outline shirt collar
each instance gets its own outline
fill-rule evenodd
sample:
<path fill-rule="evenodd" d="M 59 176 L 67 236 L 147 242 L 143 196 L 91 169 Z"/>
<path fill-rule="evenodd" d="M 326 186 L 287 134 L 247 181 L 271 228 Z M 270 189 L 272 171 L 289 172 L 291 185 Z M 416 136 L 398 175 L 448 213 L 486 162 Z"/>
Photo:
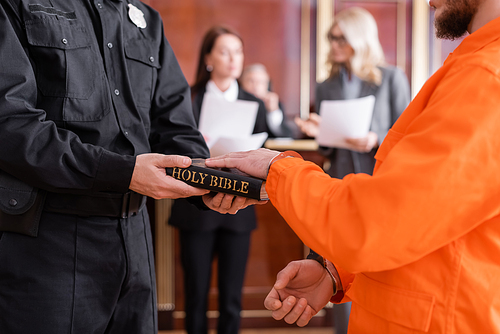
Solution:
<path fill-rule="evenodd" d="M 500 38 L 500 17 L 489 22 L 479 29 L 465 38 L 460 44 L 447 58 L 445 63 L 454 58 L 463 55 L 475 52 L 487 45 Z"/>
<path fill-rule="evenodd" d="M 237 100 L 238 96 L 239 88 L 238 84 L 236 80 L 233 81 L 230 86 L 226 91 L 222 92 L 212 80 L 209 80 L 206 86 L 206 92 L 209 93 L 213 94 L 218 97 L 221 98 L 225 99 L 227 101 L 233 102 Z"/>

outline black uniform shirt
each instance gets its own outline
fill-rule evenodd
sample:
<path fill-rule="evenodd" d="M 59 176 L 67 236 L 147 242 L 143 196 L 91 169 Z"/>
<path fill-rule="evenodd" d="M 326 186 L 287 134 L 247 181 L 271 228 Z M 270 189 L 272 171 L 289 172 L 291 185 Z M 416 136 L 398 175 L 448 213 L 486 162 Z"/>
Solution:
<path fill-rule="evenodd" d="M 57 192 L 127 191 L 133 171 L 136 155 L 148 152 L 185 155 L 193 157 L 207 157 L 209 153 L 202 137 L 196 128 L 192 113 L 189 88 L 170 46 L 164 36 L 162 22 L 158 13 L 139 1 L 103 0 L 3 0 L 0 4 L 0 168 L 34 186 Z M 139 28 L 129 16 L 129 3 L 141 10 L 147 27 Z"/>

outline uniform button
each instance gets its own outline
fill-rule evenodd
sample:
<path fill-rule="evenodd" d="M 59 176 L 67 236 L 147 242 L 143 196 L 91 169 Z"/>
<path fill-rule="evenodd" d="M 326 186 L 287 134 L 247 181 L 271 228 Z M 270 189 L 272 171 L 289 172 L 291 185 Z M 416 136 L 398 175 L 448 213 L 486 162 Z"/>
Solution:
<path fill-rule="evenodd" d="M 16 199 L 10 199 L 9 204 L 9 205 L 14 207 L 14 205 L 15 207 L 18 203 Z"/>
<path fill-rule="evenodd" d="M 154 62 L 154 58 L 152 55 L 149 59 L 152 64 Z"/>
<path fill-rule="evenodd" d="M 113 44 L 111 43 L 107 43 L 107 47 L 110 49 L 113 48 Z"/>
<path fill-rule="evenodd" d="M 98 3 L 97 6 L 100 10 L 101 9 L 103 8 L 103 5 L 100 3 Z"/>
<path fill-rule="evenodd" d="M 120 93 L 118 89 L 115 89 L 114 92 L 114 94 L 118 96 Z"/>
<path fill-rule="evenodd" d="M 66 45 L 68 43 L 67 39 L 63 38 L 61 41 L 62 43 Z"/>

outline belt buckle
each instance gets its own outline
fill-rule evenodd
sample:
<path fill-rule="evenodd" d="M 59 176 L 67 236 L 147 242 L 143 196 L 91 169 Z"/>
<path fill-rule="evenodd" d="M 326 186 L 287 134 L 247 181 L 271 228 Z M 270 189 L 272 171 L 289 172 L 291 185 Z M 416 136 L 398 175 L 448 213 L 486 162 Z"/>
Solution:
<path fill-rule="evenodd" d="M 121 213 L 121 218 L 128 218 L 129 212 L 130 201 L 131 195 L 131 191 L 124 193 L 122 200 Z"/>
<path fill-rule="evenodd" d="M 127 218 L 131 216 L 135 216 L 138 212 L 141 206 L 143 195 L 136 193 L 132 191 L 127 191 L 123 196 L 122 201 L 121 214 L 121 218 Z"/>

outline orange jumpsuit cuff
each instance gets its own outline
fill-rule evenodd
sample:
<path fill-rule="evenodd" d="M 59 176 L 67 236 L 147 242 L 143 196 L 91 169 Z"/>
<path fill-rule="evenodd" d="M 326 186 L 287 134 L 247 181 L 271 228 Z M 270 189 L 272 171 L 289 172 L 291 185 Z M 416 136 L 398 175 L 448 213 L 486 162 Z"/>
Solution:
<path fill-rule="evenodd" d="M 298 153 L 294 151 L 288 150 L 278 154 L 269 162 L 267 170 L 267 175 L 269 172 L 270 168 L 273 163 L 284 158 L 295 157 L 295 158 L 299 158 L 303 160 L 303 157 Z"/>

